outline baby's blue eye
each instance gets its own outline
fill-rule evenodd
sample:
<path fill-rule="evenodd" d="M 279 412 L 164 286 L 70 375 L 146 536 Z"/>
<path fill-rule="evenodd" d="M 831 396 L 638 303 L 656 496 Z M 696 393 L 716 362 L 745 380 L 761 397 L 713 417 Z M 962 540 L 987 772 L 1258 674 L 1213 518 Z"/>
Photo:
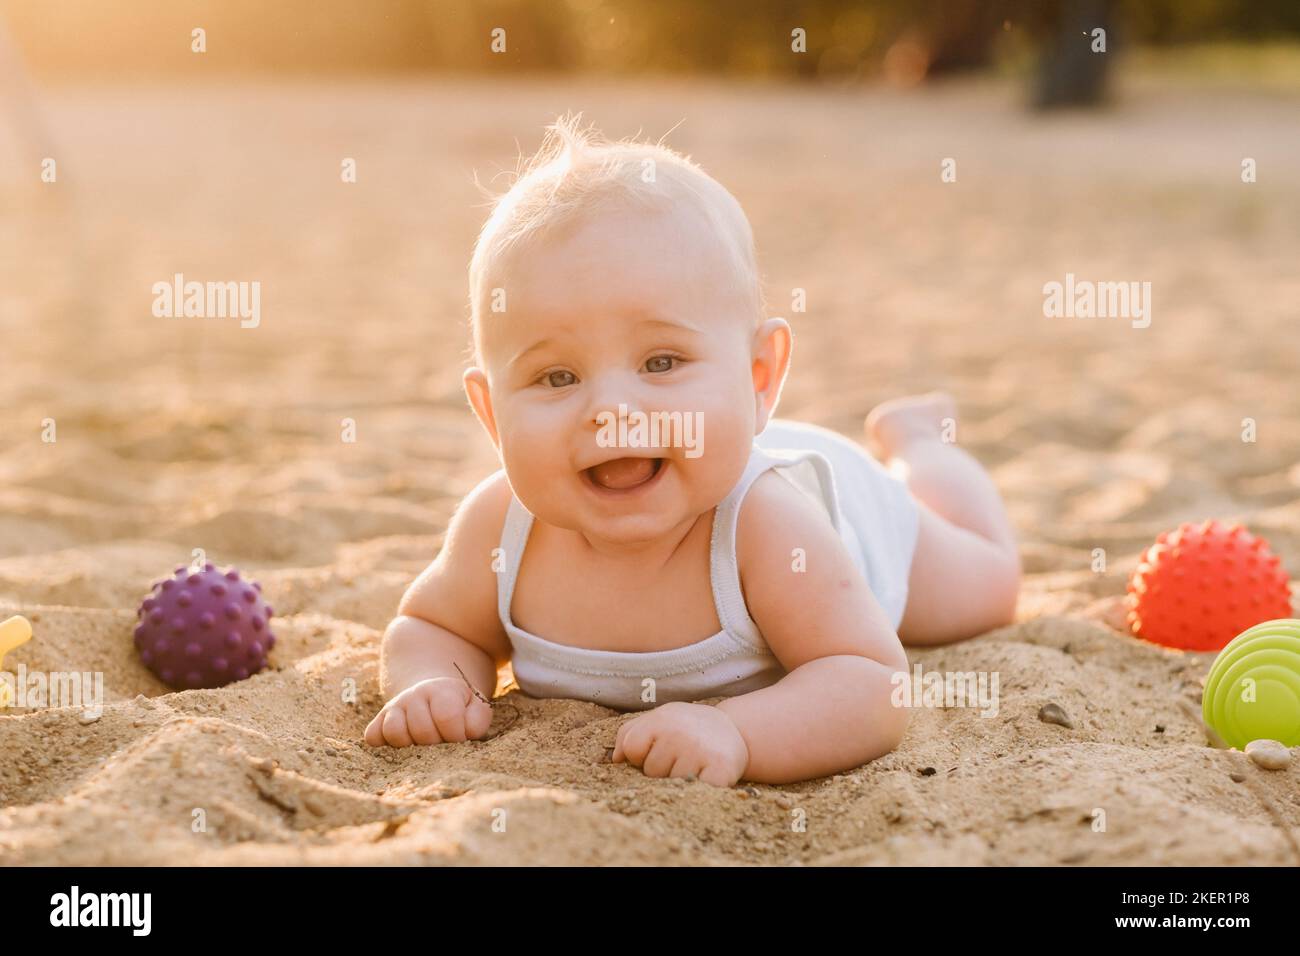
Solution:
<path fill-rule="evenodd" d="M 646 370 L 652 372 L 665 372 L 671 370 L 675 359 L 671 356 L 664 355 L 653 357 L 646 362 Z"/>
<path fill-rule="evenodd" d="M 544 379 L 549 386 L 556 388 L 561 388 L 576 383 L 576 378 L 571 371 L 564 370 L 556 370 L 547 374 Z"/>

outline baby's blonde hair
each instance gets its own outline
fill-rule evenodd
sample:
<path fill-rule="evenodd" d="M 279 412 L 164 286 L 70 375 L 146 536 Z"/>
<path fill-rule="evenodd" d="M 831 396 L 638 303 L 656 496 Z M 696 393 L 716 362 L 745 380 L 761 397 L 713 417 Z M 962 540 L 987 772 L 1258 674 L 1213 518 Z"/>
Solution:
<path fill-rule="evenodd" d="M 472 332 L 475 353 L 479 353 L 481 320 L 490 272 L 506 255 L 562 228 L 609 208 L 665 211 L 682 202 L 702 214 L 720 242 L 724 245 L 736 293 L 744 298 L 757 324 L 763 304 L 751 226 L 737 200 L 694 161 L 659 142 L 643 142 L 632 139 L 610 141 L 589 127 L 580 126 L 581 114 L 563 116 L 550 126 L 538 152 L 521 163 L 512 186 L 503 194 L 492 198 L 493 208 L 478 237 L 469 269 Z"/>

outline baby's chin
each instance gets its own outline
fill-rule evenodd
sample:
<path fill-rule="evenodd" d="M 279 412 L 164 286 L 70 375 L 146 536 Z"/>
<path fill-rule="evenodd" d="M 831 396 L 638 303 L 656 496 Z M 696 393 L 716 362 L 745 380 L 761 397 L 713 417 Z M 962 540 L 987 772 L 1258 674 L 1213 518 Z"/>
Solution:
<path fill-rule="evenodd" d="M 634 547 L 640 545 L 651 545 L 675 531 L 679 531 L 683 523 L 696 518 L 705 513 L 709 508 L 697 508 L 685 502 L 649 509 L 642 508 L 619 511 L 597 510 L 587 508 L 565 509 L 564 513 L 554 515 L 550 521 L 543 515 L 537 515 L 543 521 L 578 533 L 594 544 L 601 543 L 613 546 Z"/>
<path fill-rule="evenodd" d="M 700 515 L 683 515 L 676 520 L 649 515 L 637 515 L 587 521 L 576 530 L 594 546 L 622 547 L 632 549 L 652 546 L 666 537 L 687 518 L 698 518 Z"/>

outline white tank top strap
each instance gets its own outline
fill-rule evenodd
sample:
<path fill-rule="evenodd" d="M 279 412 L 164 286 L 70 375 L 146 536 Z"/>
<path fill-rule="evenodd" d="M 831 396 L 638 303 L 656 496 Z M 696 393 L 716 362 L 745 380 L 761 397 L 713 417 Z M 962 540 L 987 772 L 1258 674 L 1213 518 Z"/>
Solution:
<path fill-rule="evenodd" d="M 512 493 L 502 530 L 499 547 L 500 570 L 497 574 L 498 610 L 503 626 L 512 624 L 509 612 L 523 554 L 533 517 Z"/>
<path fill-rule="evenodd" d="M 839 532 L 844 532 L 844 522 L 840 507 L 839 492 L 832 465 L 824 455 L 813 449 L 793 449 L 787 450 L 759 449 L 768 458 L 769 466 L 781 468 L 782 475 L 824 508 L 833 527 Z"/>
<path fill-rule="evenodd" d="M 736 486 L 717 507 L 714 515 L 710 546 L 710 573 L 715 609 L 723 629 L 745 644 L 755 648 L 767 649 L 758 627 L 749 614 L 744 597 L 739 576 L 736 536 L 739 513 L 744 496 L 757 478 L 776 463 L 762 450 L 755 446 L 746 468 Z"/>

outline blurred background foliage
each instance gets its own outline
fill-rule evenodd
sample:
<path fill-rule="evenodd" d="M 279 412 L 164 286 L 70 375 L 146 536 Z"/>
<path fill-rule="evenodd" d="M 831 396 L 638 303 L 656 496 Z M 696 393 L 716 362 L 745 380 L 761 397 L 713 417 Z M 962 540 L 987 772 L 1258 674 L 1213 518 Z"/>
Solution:
<path fill-rule="evenodd" d="M 195 74 L 189 34 L 197 26 L 208 32 L 202 72 L 326 73 L 330 72 L 501 71 L 724 74 L 733 77 L 799 77 L 841 82 L 881 78 L 905 85 L 958 71 L 1016 68 L 1088 53 L 1087 24 L 1107 27 L 1109 48 L 1300 39 L 1300 0 L 273 0 L 137 0 L 128 4 L 93 0 L 0 0 L 0 25 L 30 70 L 42 79 Z M 497 26 L 506 30 L 506 53 L 490 52 L 490 33 Z M 791 30 L 806 30 L 807 53 L 791 52 Z M 1050 99 L 1052 78 L 1043 76 L 1039 88 Z M 1066 71 L 1092 68 L 1081 59 Z"/>

